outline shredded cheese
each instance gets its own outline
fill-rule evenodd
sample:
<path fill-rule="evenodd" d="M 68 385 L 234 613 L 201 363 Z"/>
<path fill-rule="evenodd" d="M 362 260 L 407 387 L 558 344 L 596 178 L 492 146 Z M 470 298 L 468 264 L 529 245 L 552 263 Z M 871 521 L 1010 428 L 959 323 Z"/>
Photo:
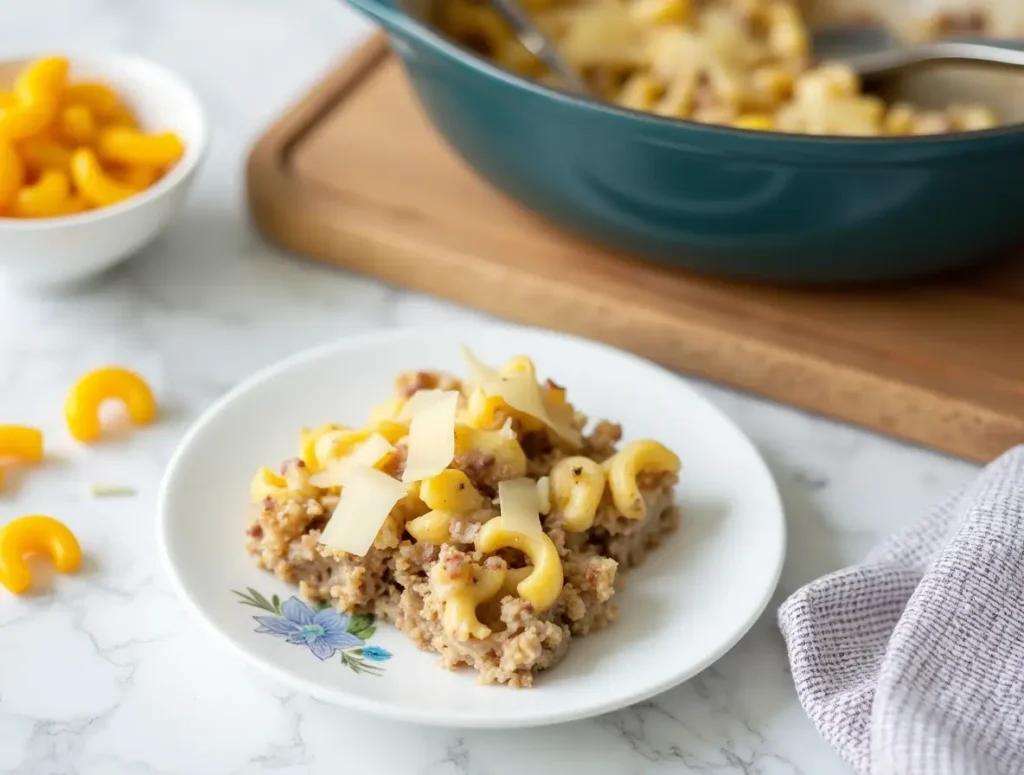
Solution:
<path fill-rule="evenodd" d="M 327 469 L 309 477 L 309 481 L 313 486 L 321 488 L 336 486 L 342 486 L 347 472 L 356 466 L 375 467 L 383 459 L 396 450 L 381 434 L 373 434 L 349 454 L 339 460 L 332 463 Z"/>
<path fill-rule="evenodd" d="M 446 395 L 446 391 L 435 389 L 426 389 L 415 392 L 404 405 L 398 414 L 397 419 L 401 421 L 409 421 L 413 419 L 422 411 L 434 405 Z"/>
<path fill-rule="evenodd" d="M 458 391 L 448 391 L 433 403 L 417 412 L 409 427 L 407 458 L 402 480 L 407 483 L 432 477 L 446 469 L 455 456 L 455 420 L 459 395 Z"/>
<path fill-rule="evenodd" d="M 518 532 L 531 537 L 538 537 L 543 533 L 540 518 L 541 501 L 536 482 L 528 477 L 498 482 L 499 505 L 503 527 L 507 530 Z"/>
<path fill-rule="evenodd" d="M 369 551 L 381 527 L 398 501 L 407 494 L 406 486 L 381 471 L 365 466 L 349 468 L 345 477 L 345 488 L 334 512 L 318 540 L 325 546 L 362 557 Z"/>

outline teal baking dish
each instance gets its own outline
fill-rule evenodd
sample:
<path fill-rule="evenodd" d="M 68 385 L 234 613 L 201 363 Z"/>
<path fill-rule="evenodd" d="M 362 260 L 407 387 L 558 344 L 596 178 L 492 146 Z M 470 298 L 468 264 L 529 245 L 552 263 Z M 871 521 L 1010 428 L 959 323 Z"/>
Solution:
<path fill-rule="evenodd" d="M 479 175 L 526 207 L 570 231 L 610 248 L 724 277 L 791 283 L 863 283 L 920 277 L 975 263 L 1024 243 L 1024 123 L 981 132 L 914 138 L 838 138 L 750 131 L 657 117 L 566 94 L 507 72 L 447 39 L 429 25 L 425 6 L 396 5 L 390 0 L 349 0 L 384 27 L 426 113 L 447 142 Z M 985 100 L 1024 92 L 1024 79 L 1018 74 L 967 74 L 959 84 Z M 996 106 L 1016 120 L 1024 117 L 1023 104 Z"/>

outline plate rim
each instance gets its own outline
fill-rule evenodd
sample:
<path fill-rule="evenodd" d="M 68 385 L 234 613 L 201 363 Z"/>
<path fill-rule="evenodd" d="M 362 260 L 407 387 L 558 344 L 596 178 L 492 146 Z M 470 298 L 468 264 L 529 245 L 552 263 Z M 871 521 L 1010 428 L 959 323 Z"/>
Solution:
<path fill-rule="evenodd" d="M 606 343 L 559 331 L 504 322 L 485 321 L 473 323 L 475 335 L 490 330 L 506 336 L 541 335 L 570 344 L 585 345 L 658 371 L 681 384 L 704 409 L 714 413 L 743 439 L 766 474 L 777 507 L 778 551 L 771 580 L 750 617 L 737 630 L 733 637 L 689 670 L 673 674 L 641 690 L 581 708 L 539 712 L 531 716 L 510 718 L 409 709 L 391 702 L 358 696 L 339 689 L 329 689 L 278 666 L 244 647 L 209 618 L 187 589 L 170 554 L 167 537 L 170 526 L 167 504 L 172 479 L 196 436 L 238 397 L 295 365 L 334 353 L 373 346 L 383 340 L 412 336 L 461 339 L 468 323 L 419 326 L 399 326 L 356 333 L 303 349 L 255 370 L 208 406 L 194 421 L 179 440 L 164 469 L 157 495 L 156 527 L 158 551 L 163 569 L 179 602 L 220 644 L 266 675 L 317 700 L 381 718 L 426 726 L 465 729 L 498 729 L 531 728 L 592 718 L 640 703 L 688 681 L 721 659 L 746 636 L 764 613 L 778 587 L 787 554 L 787 524 L 784 503 L 776 481 L 760 450 L 731 417 L 692 387 L 686 377 L 634 353 Z"/>

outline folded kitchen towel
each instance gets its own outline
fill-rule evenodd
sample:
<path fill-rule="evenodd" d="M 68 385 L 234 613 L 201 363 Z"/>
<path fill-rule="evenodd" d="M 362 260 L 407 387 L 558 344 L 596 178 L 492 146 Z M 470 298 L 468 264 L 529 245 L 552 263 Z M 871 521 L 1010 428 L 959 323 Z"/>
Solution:
<path fill-rule="evenodd" d="M 985 468 L 976 479 L 911 528 L 885 542 L 859 564 L 818 579 L 797 591 L 781 606 L 778 616 L 800 701 L 817 729 L 861 775 L 1021 775 L 1024 771 L 1024 447 L 1016 447 Z"/>

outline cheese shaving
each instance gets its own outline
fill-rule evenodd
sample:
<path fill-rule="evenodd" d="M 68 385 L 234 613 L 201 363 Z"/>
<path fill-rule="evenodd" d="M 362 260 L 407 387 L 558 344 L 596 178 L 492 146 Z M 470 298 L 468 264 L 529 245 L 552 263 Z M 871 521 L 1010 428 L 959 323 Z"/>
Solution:
<path fill-rule="evenodd" d="M 581 439 L 579 431 L 566 422 L 553 417 L 546 406 L 541 388 L 535 380 L 528 375 L 524 374 L 482 383 L 481 388 L 488 396 L 498 396 L 513 409 L 541 421 L 564 440 L 575 447 L 581 446 Z"/>
<path fill-rule="evenodd" d="M 530 537 L 538 537 L 543 533 L 539 516 L 541 507 L 540 496 L 536 482 L 529 478 L 520 478 L 498 482 L 498 493 L 502 525 L 507 530 L 517 532 Z"/>
<path fill-rule="evenodd" d="M 458 391 L 447 391 L 435 402 L 417 412 L 410 425 L 408 439 L 408 448 L 406 464 L 402 479 L 406 483 L 429 478 L 438 474 L 449 466 L 455 455 L 455 420 L 459 395 Z"/>
<path fill-rule="evenodd" d="M 362 557 L 370 550 L 381 527 L 398 501 L 407 494 L 406 486 L 384 473 L 366 466 L 353 466 L 346 473 L 344 491 L 332 516 L 319 538 L 320 543 L 331 549 L 339 550 Z"/>
<path fill-rule="evenodd" d="M 378 434 L 374 434 L 343 458 L 331 464 L 327 469 L 309 477 L 309 483 L 316 487 L 323 488 L 343 485 L 346 473 L 356 466 L 373 467 L 396 450 L 384 437 Z"/>
<path fill-rule="evenodd" d="M 397 417 L 398 421 L 409 421 L 422 411 L 434 405 L 444 397 L 448 391 L 444 391 L 436 389 L 426 389 L 415 392 L 403 406 Z"/>
<path fill-rule="evenodd" d="M 486 395 L 499 397 L 513 409 L 541 421 L 565 441 L 574 447 L 579 447 L 582 443 L 581 434 L 571 423 L 571 418 L 567 411 L 549 410 L 541 387 L 532 375 L 524 373 L 507 376 L 479 361 L 473 353 L 463 343 L 462 351 L 472 373 L 472 380 Z"/>
<path fill-rule="evenodd" d="M 464 343 L 461 346 L 462 354 L 468 365 L 471 373 L 471 381 L 475 384 L 497 379 L 501 376 L 499 371 L 481 362 Z"/>

